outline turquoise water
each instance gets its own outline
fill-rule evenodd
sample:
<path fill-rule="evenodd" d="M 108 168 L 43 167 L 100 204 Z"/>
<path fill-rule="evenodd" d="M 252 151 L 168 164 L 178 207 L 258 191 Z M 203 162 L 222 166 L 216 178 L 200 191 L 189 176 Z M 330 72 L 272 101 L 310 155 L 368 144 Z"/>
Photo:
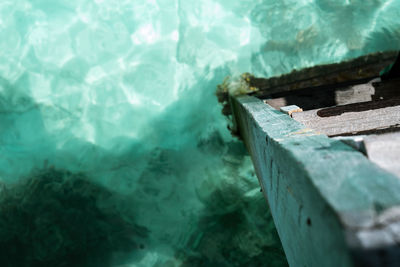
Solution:
<path fill-rule="evenodd" d="M 320 63 L 334 62 L 375 51 L 398 49 L 400 37 L 400 2 L 392 0 L 248 0 L 238 1 L 216 0 L 191 1 L 175 0 L 93 0 L 22 0 L 16 1 L 0 0 L 0 177 L 4 184 L 30 191 L 19 183 L 35 171 L 57 169 L 83 173 L 86 180 L 105 188 L 119 200 L 114 202 L 121 218 L 133 214 L 137 225 L 147 228 L 139 247 L 121 251 L 111 245 L 107 266 L 257 266 L 266 260 L 273 266 L 282 266 L 285 262 L 267 205 L 262 196 L 250 160 L 242 144 L 230 136 L 214 94 L 216 86 L 226 76 L 248 72 L 267 77 Z M 39 263 L 44 257 L 32 255 Z M 38 212 L 31 218 L 40 217 Z"/>

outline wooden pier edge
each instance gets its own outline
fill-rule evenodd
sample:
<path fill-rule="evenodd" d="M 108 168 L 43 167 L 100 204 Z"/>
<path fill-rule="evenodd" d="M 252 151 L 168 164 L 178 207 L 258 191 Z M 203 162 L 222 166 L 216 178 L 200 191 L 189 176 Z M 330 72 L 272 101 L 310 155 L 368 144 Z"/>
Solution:
<path fill-rule="evenodd" d="M 249 96 L 239 96 L 230 99 L 236 126 L 251 156 L 259 181 L 269 205 L 290 266 L 336 266 L 399 266 L 400 258 L 400 179 L 371 163 L 364 155 L 341 142 L 308 129 L 302 124 L 293 120 L 289 116 L 274 109 L 257 98 Z"/>

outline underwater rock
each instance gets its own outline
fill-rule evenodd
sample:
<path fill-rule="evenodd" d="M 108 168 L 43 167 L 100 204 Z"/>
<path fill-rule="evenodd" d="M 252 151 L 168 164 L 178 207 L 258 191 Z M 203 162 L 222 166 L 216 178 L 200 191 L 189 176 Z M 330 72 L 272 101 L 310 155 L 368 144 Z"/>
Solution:
<path fill-rule="evenodd" d="M 74 174 L 64 170 L 47 169 L 40 171 L 35 171 L 28 177 L 8 186 L 3 185 L 0 194 L 0 258 L 1 266 L 9 267 L 64 266 L 83 266 L 104 267 L 111 266 L 115 253 L 120 258 L 124 252 L 131 253 L 144 247 L 142 243 L 148 234 L 148 230 L 144 227 L 137 225 L 133 214 L 123 214 L 118 211 L 118 206 L 124 201 L 107 189 L 92 182 L 84 174 Z"/>

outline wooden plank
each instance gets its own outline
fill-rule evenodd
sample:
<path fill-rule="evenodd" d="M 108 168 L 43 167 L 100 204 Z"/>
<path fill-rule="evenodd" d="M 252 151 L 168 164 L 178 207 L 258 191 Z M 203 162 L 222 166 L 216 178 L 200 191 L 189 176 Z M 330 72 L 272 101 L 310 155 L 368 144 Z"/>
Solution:
<path fill-rule="evenodd" d="M 399 237 L 397 229 L 400 224 L 400 179 L 373 164 L 359 152 L 341 142 L 316 133 L 308 129 L 288 116 L 276 110 L 255 97 L 244 96 L 231 99 L 235 122 L 242 138 L 252 158 L 257 175 L 270 208 L 290 266 L 327 266 L 399 266 L 400 260 Z"/>
<path fill-rule="evenodd" d="M 268 78 L 257 78 L 248 73 L 243 74 L 238 85 L 238 91 L 233 95 L 244 94 L 249 94 L 264 99 L 273 106 L 278 109 L 283 106 L 288 105 L 297 105 L 305 110 L 315 109 L 322 107 L 346 104 L 375 99 L 387 99 L 387 91 L 393 89 L 393 79 L 380 83 L 379 72 L 386 67 L 396 59 L 397 52 L 383 52 L 362 56 L 358 58 L 343 62 L 324 65 L 319 65 L 299 71 L 295 70 L 291 73 L 276 77 Z M 228 75 L 221 85 L 217 85 L 216 95 L 219 101 L 223 106 L 222 113 L 226 116 L 231 116 L 231 111 L 228 103 L 229 95 L 230 78 Z M 379 94 L 373 93 L 375 85 L 380 86 L 379 90 L 374 90 Z M 398 89 L 395 95 L 399 96 Z M 400 83 L 399 78 L 397 84 Z"/>
<path fill-rule="evenodd" d="M 400 177 L 400 132 L 395 132 L 397 133 L 392 133 L 380 135 L 370 136 L 364 138 L 364 146 L 367 154 L 370 160 L 378 165 L 384 169 L 389 171 L 394 174 Z"/>
<path fill-rule="evenodd" d="M 375 93 L 375 89 L 373 85 L 373 82 L 377 79 L 374 79 L 374 80 L 364 84 L 360 84 L 352 86 L 338 90 L 335 91 L 335 101 L 336 105 L 344 105 L 363 102 L 367 102 L 372 101 L 373 96 Z"/>
<path fill-rule="evenodd" d="M 331 64 L 320 65 L 300 70 L 295 70 L 288 74 L 266 79 L 249 76 L 246 80 L 249 86 L 258 89 L 253 95 L 262 98 L 272 94 L 298 90 L 306 88 L 324 88 L 334 86 L 341 87 L 367 82 L 372 79 L 378 77 L 381 71 L 396 60 L 397 52 L 392 51 L 390 52 L 377 53 L 363 56 L 343 62 Z"/>
<path fill-rule="evenodd" d="M 395 99 L 365 102 L 327 108 L 312 110 L 299 113 L 293 113 L 292 117 L 296 120 L 302 123 L 308 127 L 329 136 L 336 136 L 362 134 L 374 132 L 390 131 L 400 127 L 400 98 Z"/>

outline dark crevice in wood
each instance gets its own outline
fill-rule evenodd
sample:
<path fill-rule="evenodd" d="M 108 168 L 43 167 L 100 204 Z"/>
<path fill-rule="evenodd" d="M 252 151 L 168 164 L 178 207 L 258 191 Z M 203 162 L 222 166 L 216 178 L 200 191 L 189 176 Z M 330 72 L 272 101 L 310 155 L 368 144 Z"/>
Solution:
<path fill-rule="evenodd" d="M 251 77 L 249 80 L 249 85 L 259 88 L 259 91 L 250 94 L 264 100 L 269 104 L 278 110 L 281 106 L 291 105 L 297 105 L 305 111 L 322 108 L 361 102 L 388 100 L 400 97 L 400 78 L 392 77 L 383 80 L 379 79 L 380 71 L 391 64 L 396 58 L 398 52 L 387 52 L 364 56 L 348 61 L 335 64 L 322 65 L 297 71 L 278 77 L 267 79 Z"/>
<path fill-rule="evenodd" d="M 364 249 L 366 248 L 354 248 L 350 251 L 355 263 L 354 267 L 367 267 L 380 266 L 391 267 L 400 266 L 400 256 L 399 247 L 396 243 L 392 246 L 381 246 L 374 248 Z"/>
<path fill-rule="evenodd" d="M 342 133 L 334 135 L 328 135 L 329 137 L 348 136 L 362 135 L 379 134 L 391 133 L 396 132 L 400 132 L 400 124 L 396 125 L 393 125 L 389 127 L 385 128 L 368 130 L 364 131 L 358 131 L 354 132 Z"/>
<path fill-rule="evenodd" d="M 317 111 L 317 115 L 320 117 L 325 117 L 338 116 L 344 113 L 349 112 L 359 112 L 376 109 L 395 106 L 400 105 L 400 97 L 397 97 L 397 98 L 386 100 L 371 101 L 367 102 L 360 103 L 356 103 L 340 106 L 331 107 L 322 109 Z"/>
<path fill-rule="evenodd" d="M 394 79 L 395 78 L 400 78 L 400 54 L 398 54 L 396 61 L 390 66 L 390 70 L 382 75 L 382 80 Z"/>
<path fill-rule="evenodd" d="M 391 97 L 400 95 L 400 78 L 396 79 L 394 79 L 386 81 L 373 83 L 372 84 L 375 89 L 375 94 L 374 94 L 372 99 L 375 100 L 391 98 Z"/>
<path fill-rule="evenodd" d="M 366 83 L 370 81 L 379 77 L 378 75 L 370 77 L 356 80 L 352 80 L 343 82 L 332 83 L 323 85 L 299 88 L 294 91 L 280 91 L 276 92 L 272 91 L 262 91 L 249 94 L 249 95 L 258 97 L 259 99 L 272 98 L 286 97 L 296 95 L 308 95 L 323 94 L 336 91 L 339 88 L 345 88 L 354 85 Z"/>
<path fill-rule="evenodd" d="M 286 94 L 277 94 L 272 97 L 265 100 L 266 103 L 279 110 L 280 107 L 288 105 L 297 105 L 305 111 L 310 110 L 328 107 L 333 107 L 339 105 L 345 105 L 349 103 L 353 103 L 377 101 L 387 100 L 389 102 L 396 98 L 400 98 L 400 79 L 394 79 L 381 82 L 373 82 L 369 81 L 364 84 L 358 84 L 354 86 L 345 87 L 339 86 L 332 86 L 324 90 L 318 90 L 314 88 L 310 88 L 304 89 L 294 92 L 290 95 Z M 365 86 L 362 88 L 356 88 L 360 86 Z"/>

